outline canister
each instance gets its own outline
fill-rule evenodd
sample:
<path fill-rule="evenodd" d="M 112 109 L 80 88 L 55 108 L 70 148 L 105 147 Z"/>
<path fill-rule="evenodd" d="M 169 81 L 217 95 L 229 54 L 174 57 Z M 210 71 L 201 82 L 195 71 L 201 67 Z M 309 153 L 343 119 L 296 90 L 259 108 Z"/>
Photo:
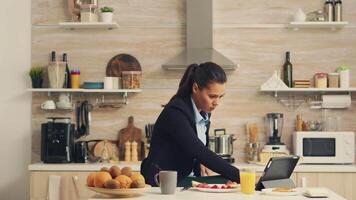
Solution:
<path fill-rule="evenodd" d="M 349 88 L 350 84 L 349 81 L 350 83 L 350 68 L 347 66 L 341 66 L 337 68 L 337 72 L 339 72 L 340 76 L 340 88 Z"/>
<path fill-rule="evenodd" d="M 328 87 L 331 88 L 338 88 L 339 86 L 339 73 L 338 73 L 332 72 L 334 73 L 328 73 Z"/>
<path fill-rule="evenodd" d="M 325 73 L 316 73 L 314 76 L 315 87 L 318 88 L 327 88 L 327 74 Z"/>

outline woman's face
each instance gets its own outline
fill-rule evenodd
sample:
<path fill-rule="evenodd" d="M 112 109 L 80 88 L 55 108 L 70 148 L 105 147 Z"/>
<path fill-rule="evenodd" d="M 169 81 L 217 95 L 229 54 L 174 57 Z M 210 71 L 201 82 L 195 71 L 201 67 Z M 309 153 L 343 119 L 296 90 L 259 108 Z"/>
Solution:
<path fill-rule="evenodd" d="M 199 111 L 202 111 L 210 113 L 212 111 L 219 105 L 220 101 L 223 97 L 225 94 L 225 83 L 221 84 L 222 83 L 212 83 L 208 84 L 206 88 L 199 88 L 197 84 L 195 82 L 193 85 L 192 91 L 192 96 L 195 103 Z"/>

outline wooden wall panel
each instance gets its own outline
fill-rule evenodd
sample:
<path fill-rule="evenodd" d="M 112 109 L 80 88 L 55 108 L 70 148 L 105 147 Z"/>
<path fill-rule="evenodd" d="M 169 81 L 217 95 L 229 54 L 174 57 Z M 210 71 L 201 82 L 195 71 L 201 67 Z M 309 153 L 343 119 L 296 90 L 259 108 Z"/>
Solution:
<path fill-rule="evenodd" d="M 239 24 L 276 23 L 287 23 L 294 11 L 300 6 L 307 11 L 314 10 L 320 7 L 322 1 L 267 1 L 215 0 L 214 5 L 214 44 L 216 49 L 241 66 L 239 69 L 228 73 L 227 95 L 213 114 L 211 130 L 215 128 L 226 128 L 229 134 L 237 134 L 238 139 L 234 144 L 234 157 L 241 163 L 244 159 L 244 148 L 246 140 L 245 126 L 246 122 L 255 122 L 259 125 L 261 142 L 265 143 L 267 138 L 264 125 L 264 116 L 269 112 L 281 112 L 285 114 L 285 126 L 282 139 L 291 150 L 291 134 L 294 129 L 295 116 L 300 113 L 306 120 L 321 120 L 322 111 L 309 109 L 308 101 L 296 109 L 283 106 L 281 102 L 271 94 L 258 92 L 260 85 L 271 76 L 274 70 L 280 70 L 284 60 L 284 52 L 288 50 L 292 52 L 292 60 L 295 78 L 311 78 L 315 72 L 332 72 L 338 65 L 347 64 L 352 68 L 351 85 L 356 86 L 355 66 L 356 62 L 356 29 L 351 27 L 335 31 L 327 29 L 302 29 L 298 31 L 284 28 L 241 28 Z M 129 53 L 137 57 L 143 67 L 142 93 L 130 95 L 128 105 L 116 110 L 105 110 L 95 109 L 92 114 L 92 122 L 90 139 L 116 139 L 118 130 L 126 126 L 128 116 L 134 116 L 136 126 L 143 129 L 145 124 L 154 122 L 162 109 L 160 105 L 166 103 L 175 92 L 183 72 L 164 71 L 160 66 L 185 48 L 185 13 L 185 0 L 103 0 L 101 5 L 113 6 L 117 12 L 114 20 L 119 21 L 120 27 L 114 30 L 65 30 L 50 26 L 37 26 L 37 24 L 54 24 L 68 19 L 63 1 L 49 0 L 32 0 L 32 64 L 47 65 L 49 51 L 65 52 L 69 54 L 70 67 L 82 69 L 81 81 L 99 81 L 104 79 L 106 64 L 111 57 L 119 53 Z M 39 162 L 40 144 L 40 124 L 46 121 L 46 117 L 57 116 L 68 116 L 74 118 L 74 114 L 70 112 L 43 112 L 39 107 L 42 102 L 49 98 L 57 100 L 56 94 L 49 97 L 45 94 L 34 93 L 32 101 L 32 162 Z M 330 115 L 341 116 L 343 122 L 340 129 L 356 131 L 355 105 L 349 109 L 328 111 Z M 355 24 L 356 15 L 353 11 L 356 7 L 355 1 L 344 1 L 345 17 L 351 24 Z M 105 100 L 112 101 L 122 98 L 118 95 L 108 95 Z M 94 103 L 97 97 L 92 96 L 88 98 Z M 302 95 L 297 98 L 311 100 L 306 96 Z M 79 95 L 74 95 L 74 101 L 79 99 Z"/>

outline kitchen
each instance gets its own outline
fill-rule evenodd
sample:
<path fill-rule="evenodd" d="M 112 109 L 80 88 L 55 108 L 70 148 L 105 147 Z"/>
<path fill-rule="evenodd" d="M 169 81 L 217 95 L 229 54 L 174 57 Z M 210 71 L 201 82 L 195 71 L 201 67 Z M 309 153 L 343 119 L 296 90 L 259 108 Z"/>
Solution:
<path fill-rule="evenodd" d="M 262 146 L 269 140 L 265 130 L 264 119 L 266 113 L 275 112 L 284 113 L 284 125 L 282 139 L 289 151 L 293 151 L 292 134 L 295 129 L 295 119 L 298 114 L 306 120 L 322 120 L 324 112 L 320 109 L 310 109 L 309 99 L 300 105 L 296 105 L 297 100 L 308 98 L 321 98 L 305 93 L 295 95 L 296 99 L 285 97 L 292 105 L 284 105 L 282 100 L 285 94 L 279 92 L 276 99 L 272 92 L 260 92 L 260 86 L 271 77 L 275 70 L 280 70 L 284 63 L 286 51 L 290 51 L 294 79 L 310 79 L 318 72 L 333 72 L 338 66 L 346 64 L 352 68 L 355 64 L 355 41 L 354 26 L 355 16 L 353 11 L 356 6 L 354 2 L 343 0 L 343 18 L 350 23 L 342 28 L 334 30 L 330 28 L 300 28 L 296 30 L 287 27 L 299 7 L 306 13 L 322 8 L 324 1 L 276 1 L 263 4 L 259 1 L 249 1 L 215 0 L 213 8 L 214 40 L 214 48 L 238 65 L 237 70 L 226 70 L 228 78 L 226 96 L 221 104 L 212 115 L 210 133 L 213 134 L 213 129 L 225 128 L 228 134 L 237 134 L 237 139 L 234 143 L 233 155 L 236 165 L 245 162 L 246 154 L 245 147 L 247 140 L 246 123 L 256 123 L 259 129 L 258 139 Z M 73 69 L 78 68 L 81 72 L 81 81 L 103 81 L 107 62 L 114 56 L 121 53 L 127 53 L 137 57 L 142 67 L 141 92 L 127 95 L 128 104 L 116 109 L 97 109 L 91 113 L 90 139 L 116 140 L 119 131 L 127 126 L 129 116 L 134 116 L 134 125 L 144 131 L 145 124 L 154 123 L 162 109 L 161 105 L 166 103 L 175 92 L 183 71 L 165 70 L 162 66 L 185 49 L 185 1 L 118 1 L 102 0 L 99 4 L 114 7 L 114 20 L 119 26 L 111 30 L 103 29 L 79 29 L 69 30 L 56 26 L 60 22 L 70 21 L 72 17 L 68 14 L 66 1 L 37 0 L 31 2 L 31 55 L 31 63 L 27 64 L 27 72 L 34 65 L 48 66 L 48 54 L 54 50 L 59 54 L 68 53 L 69 67 Z M 60 111 L 42 111 L 39 105 L 49 99 L 57 100 L 59 93 L 27 92 L 32 98 L 30 119 L 27 119 L 31 125 L 30 134 L 25 137 L 31 140 L 31 146 L 22 152 L 31 152 L 29 164 L 35 165 L 40 162 L 41 142 L 41 124 L 45 122 L 47 117 L 71 117 L 75 121 L 74 112 Z M 305 168 L 298 166 L 296 171 L 307 178 L 307 185 L 319 184 L 314 182 L 327 182 L 332 186 L 336 185 L 329 180 L 347 180 L 355 171 L 350 165 L 314 166 Z M 347 109 L 327 109 L 329 116 L 341 116 L 340 131 L 355 131 L 353 106 Z M 105 99 L 116 101 L 123 99 L 121 94 L 105 95 Z M 32 86 L 28 77 L 23 76 L 18 82 L 24 82 L 27 77 L 24 91 Z M 101 166 L 89 165 L 85 171 L 99 170 Z M 356 85 L 351 69 L 350 87 Z M 90 99 L 101 98 L 102 95 L 90 94 Z M 63 165 L 53 171 L 61 171 L 68 166 Z M 350 195 L 351 189 L 339 188 Z M 73 94 L 74 101 L 83 94 Z M 328 181 L 323 180 L 325 173 L 329 174 Z M 71 174 L 75 169 L 66 168 Z M 27 170 L 23 176 L 30 176 Z"/>

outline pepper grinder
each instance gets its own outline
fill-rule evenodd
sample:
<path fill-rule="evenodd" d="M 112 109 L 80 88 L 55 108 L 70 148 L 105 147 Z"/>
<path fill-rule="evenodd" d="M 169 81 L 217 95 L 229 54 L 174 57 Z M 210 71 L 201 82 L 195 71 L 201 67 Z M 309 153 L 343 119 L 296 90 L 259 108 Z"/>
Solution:
<path fill-rule="evenodd" d="M 125 141 L 125 161 L 127 162 L 131 161 L 131 142 L 127 141 L 126 143 Z"/>
<path fill-rule="evenodd" d="M 138 155 L 137 146 L 137 142 L 135 141 L 134 140 L 131 144 L 131 151 L 132 149 L 131 156 L 131 161 L 138 161 Z"/>

